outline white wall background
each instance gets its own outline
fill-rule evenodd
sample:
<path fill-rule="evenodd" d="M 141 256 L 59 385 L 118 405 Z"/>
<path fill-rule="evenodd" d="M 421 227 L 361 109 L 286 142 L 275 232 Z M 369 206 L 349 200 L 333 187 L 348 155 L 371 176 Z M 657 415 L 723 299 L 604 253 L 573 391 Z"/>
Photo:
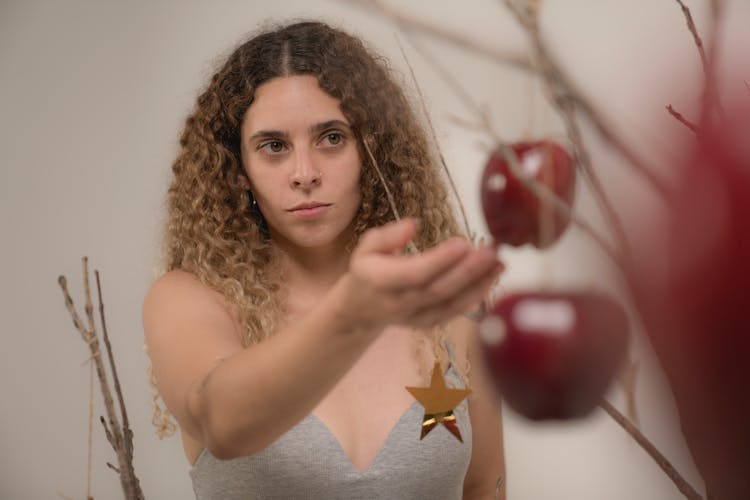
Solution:
<path fill-rule="evenodd" d="M 154 276 L 165 189 L 183 121 L 218 58 L 263 20 L 310 16 L 337 24 L 367 39 L 408 76 L 391 24 L 339 1 L 176 1 L 4 1 L 0 5 L 0 257 L 2 337 L 0 356 L 0 499 L 56 498 L 58 491 L 78 499 L 85 495 L 88 387 L 87 349 L 72 325 L 56 281 L 59 274 L 66 274 L 75 298 L 81 298 L 80 258 L 87 254 L 102 276 L 108 323 L 135 437 L 135 466 L 148 499 L 192 498 L 192 492 L 179 437 L 159 442 L 152 429 L 140 313 L 142 298 Z M 658 132 L 679 127 L 662 109 L 669 101 L 687 111 L 699 87 L 700 70 L 696 53 L 677 4 L 669 0 L 547 0 L 543 13 L 545 33 L 567 68 L 629 141 L 652 158 L 662 150 Z M 682 496 L 645 453 L 601 411 L 578 423 L 533 425 L 506 411 L 505 433 L 509 491 L 511 499 L 678 499 Z M 565 138 L 531 78 L 438 43 L 429 44 L 479 101 L 489 106 L 501 132 L 511 139 L 527 133 Z M 450 90 L 419 55 L 405 43 L 438 129 L 440 140 L 475 229 L 483 231 L 476 186 L 485 155 L 477 145 L 482 137 L 450 123 L 449 114 L 468 116 Z M 611 286 L 601 253 L 575 229 L 550 254 L 508 250 L 505 287 Z M 639 338 L 634 349 L 643 366 L 638 393 L 642 428 L 697 488 L 703 486 L 685 451 L 666 386 L 649 350 Z M 414 0 L 389 4 L 502 47 L 523 49 L 525 39 L 499 1 L 431 2 L 426 7 Z M 645 216 L 654 203 L 652 192 L 587 131 L 597 167 L 617 200 L 635 200 Z M 94 448 L 93 497 L 122 498 L 118 479 L 103 463 L 116 460 L 97 423 Z M 750 17 L 750 2 L 730 0 L 723 46 L 729 51 L 748 47 L 743 31 Z M 600 224 L 587 193 L 580 192 L 581 213 Z M 705 26 L 707 2 L 689 1 L 700 27 Z M 622 393 L 613 387 L 609 399 L 621 405 Z M 96 387 L 96 416 L 104 412 Z"/>

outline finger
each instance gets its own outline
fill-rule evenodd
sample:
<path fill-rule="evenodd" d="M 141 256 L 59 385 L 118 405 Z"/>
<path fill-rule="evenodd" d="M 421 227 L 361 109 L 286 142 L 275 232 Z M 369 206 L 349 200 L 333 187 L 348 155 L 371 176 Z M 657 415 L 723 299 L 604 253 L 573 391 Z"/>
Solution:
<path fill-rule="evenodd" d="M 442 274 L 438 275 L 421 290 L 424 306 L 445 301 L 454 296 L 473 284 L 478 282 L 484 277 L 498 269 L 503 269 L 504 265 L 497 259 L 495 250 L 490 247 L 482 247 L 464 256 L 455 266 L 448 269 Z"/>
<path fill-rule="evenodd" d="M 462 314 L 469 310 L 475 309 L 478 303 L 483 299 L 498 277 L 502 272 L 503 268 L 500 264 L 498 267 L 475 283 L 468 286 L 459 293 L 444 301 L 424 308 L 420 310 L 411 318 L 410 323 L 420 327 L 431 327 L 451 319 L 460 314 Z"/>
<path fill-rule="evenodd" d="M 404 256 L 380 256 L 376 259 L 372 259 L 367 263 L 372 265 L 377 271 L 376 281 L 384 288 L 395 291 L 401 291 L 423 287 L 456 265 L 470 250 L 470 245 L 464 238 L 456 237 L 445 241 L 419 254 Z"/>
<path fill-rule="evenodd" d="M 360 242 L 357 246 L 355 253 L 361 254 L 378 253 L 385 253 L 389 254 L 397 251 L 401 251 L 415 235 L 417 230 L 415 218 L 404 218 L 399 221 L 389 223 L 382 226 L 370 229 L 364 234 Z"/>

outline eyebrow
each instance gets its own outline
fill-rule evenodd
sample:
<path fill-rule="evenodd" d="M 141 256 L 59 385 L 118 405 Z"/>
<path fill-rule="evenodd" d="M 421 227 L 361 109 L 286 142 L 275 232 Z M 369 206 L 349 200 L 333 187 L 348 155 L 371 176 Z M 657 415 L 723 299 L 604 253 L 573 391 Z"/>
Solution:
<path fill-rule="evenodd" d="M 350 125 L 343 121 L 338 119 L 334 119 L 312 125 L 309 129 L 310 135 L 314 135 L 323 131 L 329 128 L 335 127 L 337 126 L 341 128 L 350 129 Z M 260 130 L 251 135 L 247 142 L 251 142 L 257 139 L 270 138 L 276 138 L 289 139 L 289 132 L 278 130 Z"/>

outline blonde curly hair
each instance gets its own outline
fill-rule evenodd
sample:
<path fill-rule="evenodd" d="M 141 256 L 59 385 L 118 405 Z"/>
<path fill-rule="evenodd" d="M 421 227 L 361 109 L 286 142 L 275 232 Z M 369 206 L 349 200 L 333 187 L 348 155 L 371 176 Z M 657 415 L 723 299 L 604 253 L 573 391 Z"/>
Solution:
<path fill-rule="evenodd" d="M 414 242 L 420 251 L 460 233 L 448 198 L 447 188 L 424 129 L 387 61 L 355 37 L 320 22 L 297 22 L 258 33 L 234 49 L 210 80 L 187 119 L 180 140 L 180 151 L 172 166 L 173 177 L 167 196 L 168 214 L 163 243 L 164 271 L 180 269 L 194 273 L 204 284 L 221 293 L 239 315 L 243 345 L 249 346 L 272 336 L 283 308 L 283 287 L 278 273 L 273 269 L 276 256 L 265 220 L 242 185 L 243 168 L 240 152 L 240 127 L 245 113 L 253 101 L 256 88 L 274 78 L 296 75 L 314 75 L 321 89 L 338 100 L 355 136 L 363 163 L 360 184 L 362 200 L 353 224 L 355 236 L 349 247 L 350 251 L 366 230 L 392 221 L 394 216 L 383 185 L 364 145 L 365 140 L 393 196 L 400 215 L 418 217 L 422 223 Z M 417 353 L 429 340 L 437 357 L 445 364 L 445 329 L 439 329 L 417 340 Z M 167 413 L 159 408 L 154 390 L 154 422 L 161 437 L 175 430 Z"/>

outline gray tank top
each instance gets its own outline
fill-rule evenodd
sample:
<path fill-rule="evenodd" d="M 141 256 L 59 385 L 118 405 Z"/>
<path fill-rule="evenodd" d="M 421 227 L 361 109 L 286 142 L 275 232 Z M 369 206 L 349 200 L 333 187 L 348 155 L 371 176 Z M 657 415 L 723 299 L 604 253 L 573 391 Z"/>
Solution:
<path fill-rule="evenodd" d="M 416 400 L 401 417 L 390 432 L 372 464 L 363 472 L 358 471 L 345 454 L 338 441 L 323 422 L 312 413 L 262 451 L 254 455 L 223 461 L 217 459 L 204 449 L 190 472 L 196 500 L 297 499 L 462 499 L 463 482 L 471 456 L 472 433 L 466 399 L 454 411 L 464 443 L 459 442 L 442 424 L 432 430 L 423 440 L 419 439 L 424 409 Z M 462 380 L 451 364 L 445 374 L 446 384 L 458 388 L 463 388 Z"/>

